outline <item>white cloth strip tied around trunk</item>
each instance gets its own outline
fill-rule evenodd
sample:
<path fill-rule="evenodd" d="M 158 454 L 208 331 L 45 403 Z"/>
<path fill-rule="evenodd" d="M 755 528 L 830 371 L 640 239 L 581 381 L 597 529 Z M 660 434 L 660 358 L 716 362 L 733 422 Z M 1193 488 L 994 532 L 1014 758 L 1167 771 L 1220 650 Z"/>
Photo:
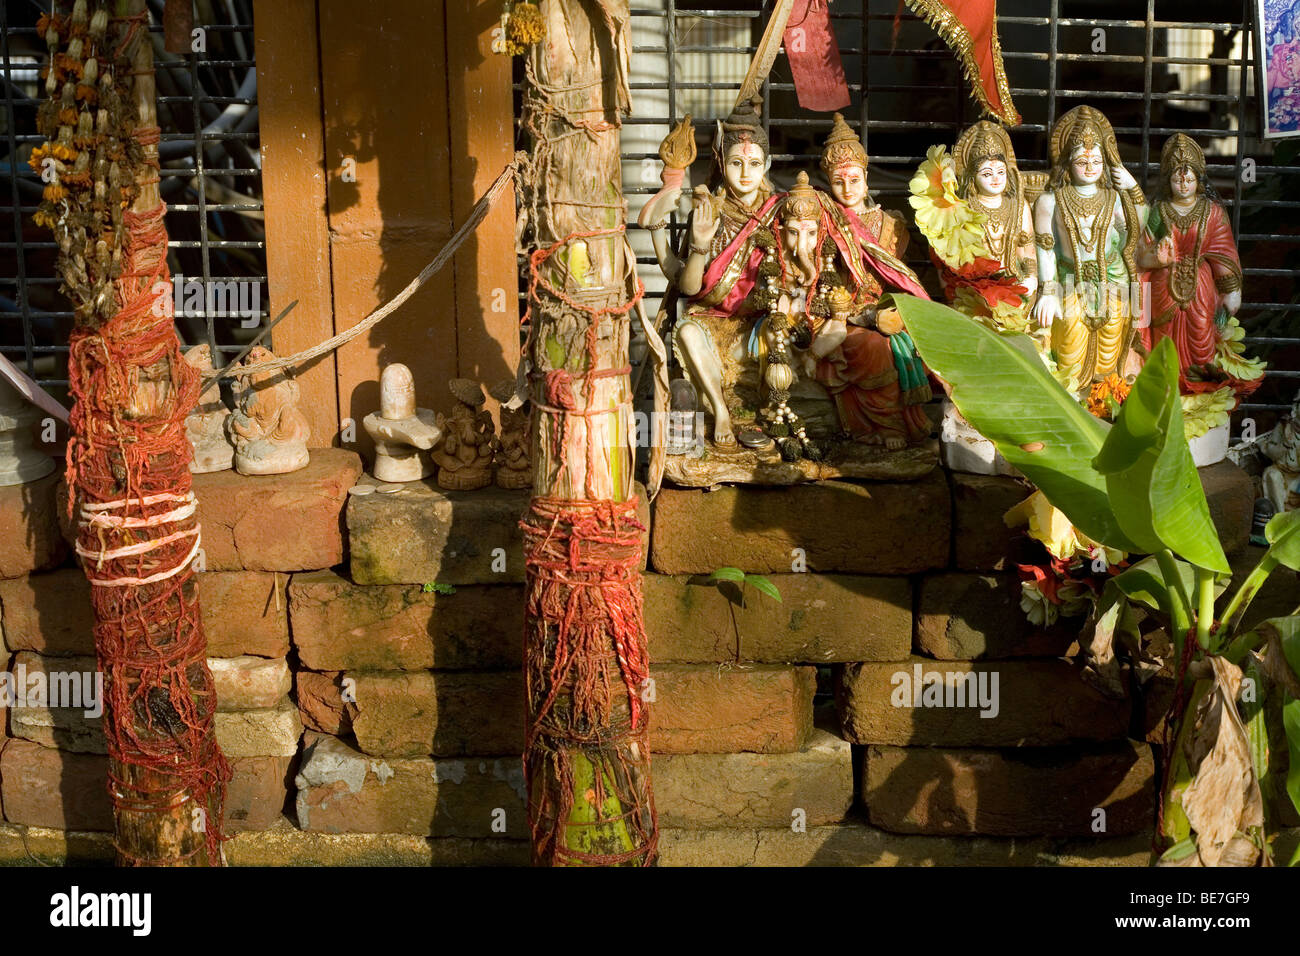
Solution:
<path fill-rule="evenodd" d="M 197 509 L 197 501 L 192 492 L 182 496 L 168 494 L 154 495 L 142 500 L 140 504 L 152 504 L 167 500 L 181 501 L 186 503 L 171 511 L 151 517 L 143 517 L 120 516 L 103 513 L 107 507 L 116 507 L 126 502 L 114 502 L 106 504 L 83 506 L 81 517 L 83 522 L 93 527 L 124 528 L 152 527 L 161 524 L 183 520 L 193 515 Z"/>
<path fill-rule="evenodd" d="M 80 510 L 81 526 L 101 530 L 105 528 L 155 528 L 185 520 L 193 516 L 197 509 L 197 501 L 192 491 L 182 495 L 167 493 L 157 494 L 138 499 L 124 499 L 83 505 Z M 113 549 L 86 550 L 78 540 L 74 549 L 81 558 L 94 560 L 96 569 L 102 568 L 104 562 L 146 553 L 163 546 L 193 536 L 194 544 L 184 558 L 174 566 L 145 577 L 124 577 L 109 579 L 89 578 L 91 585 L 106 587 L 136 586 L 156 583 L 176 576 L 189 566 L 201 547 L 200 525 L 192 528 Z M 113 510 L 123 510 L 130 505 L 144 506 L 168 501 L 179 502 L 180 506 L 169 511 L 146 517 L 107 514 Z"/>

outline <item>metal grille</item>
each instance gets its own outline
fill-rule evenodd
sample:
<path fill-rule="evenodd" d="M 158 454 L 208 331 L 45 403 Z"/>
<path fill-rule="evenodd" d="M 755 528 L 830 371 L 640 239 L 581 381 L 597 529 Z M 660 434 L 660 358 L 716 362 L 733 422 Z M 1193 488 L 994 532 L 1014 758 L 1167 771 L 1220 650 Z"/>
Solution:
<path fill-rule="evenodd" d="M 185 346 L 209 342 L 217 365 L 229 360 L 265 321 L 266 269 L 251 0 L 233 0 L 199 7 L 212 13 L 215 23 L 195 22 L 204 50 L 177 57 L 162 50 L 162 0 L 150 0 L 158 93 L 162 196 L 167 205 L 170 272 L 202 283 L 203 290 L 234 282 L 242 286 L 249 315 L 234 316 L 230 307 L 212 309 L 206 294 L 200 307 L 186 309 L 183 285 L 176 330 Z M 45 94 L 38 72 L 48 59 L 47 48 L 35 29 L 36 18 L 50 6 L 33 0 L 0 4 L 0 64 L 3 70 L 3 133 L 0 138 L 0 300 L 0 350 L 59 398 L 66 398 L 68 337 L 74 317 L 54 275 L 55 245 L 49 232 L 30 221 L 41 198 L 42 180 L 26 163 L 32 148 L 42 141 L 35 128 L 36 110 Z"/>
<path fill-rule="evenodd" d="M 1149 192 L 1158 175 L 1159 150 L 1168 134 L 1185 130 L 1205 147 L 1214 184 L 1230 213 L 1245 268 L 1244 301 L 1239 314 L 1251 352 L 1270 362 L 1266 382 L 1234 417 L 1234 429 L 1249 414 L 1263 430 L 1288 406 L 1300 380 L 1300 300 L 1295 288 L 1300 271 L 1294 210 L 1300 207 L 1300 155 L 1292 141 L 1262 141 L 1256 93 L 1251 3 L 1235 0 L 1089 2 L 1085 0 L 999 0 L 999 29 L 1013 97 L 1024 123 L 1011 133 L 1021 169 L 1046 169 L 1048 132 L 1059 115 L 1082 102 L 1099 107 L 1112 121 L 1128 168 Z M 871 154 L 870 191 L 885 207 L 907 211 L 907 182 L 931 144 L 953 144 L 962 129 L 980 117 L 953 53 L 914 15 L 898 16 L 899 0 L 837 0 L 829 9 L 853 101 L 844 114 Z M 690 182 L 708 181 L 712 122 L 728 113 L 766 20 L 769 3 L 686 0 L 640 0 L 633 5 L 633 114 L 624 128 L 624 183 L 631 221 L 660 183 L 645 176 L 663 134 L 688 111 L 694 114 L 700 151 Z M 831 126 L 829 116 L 799 110 L 786 59 L 779 56 L 763 92 L 776 188 L 788 187 L 802 168 L 817 182 L 820 145 Z M 632 227 L 640 272 L 651 295 L 663 287 L 646 234 Z M 914 234 L 908 257 L 923 278 L 932 273 L 923 239 Z M 674 243 L 680 239 L 684 216 L 672 218 Z"/>

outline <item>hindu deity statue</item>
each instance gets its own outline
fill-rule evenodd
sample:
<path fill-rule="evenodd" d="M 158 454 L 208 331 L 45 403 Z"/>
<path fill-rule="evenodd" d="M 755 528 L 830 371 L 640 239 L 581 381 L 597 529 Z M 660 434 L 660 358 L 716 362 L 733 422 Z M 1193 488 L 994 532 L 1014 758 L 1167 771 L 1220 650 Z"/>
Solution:
<path fill-rule="evenodd" d="M 673 335 L 674 353 L 714 418 L 713 441 L 721 445 L 735 444 L 730 412 L 722 394 L 723 371 L 720 353 L 708 326 L 699 320 L 705 316 L 743 319 L 753 314 L 752 304 L 745 302 L 756 283 L 758 263 L 764 253 L 757 242 L 772 240 L 770 229 L 778 199 L 767 177 L 770 163 L 768 139 L 759 115 L 760 99 L 739 105 L 719 126 L 713 154 L 723 183 L 713 195 L 701 185 L 694 193 L 685 241 L 676 254 L 669 248 L 665 219 L 677 200 L 681 188 L 667 189 L 653 200 L 654 210 L 642 213 L 649 223 L 660 268 L 686 300 L 685 314 L 677 321 Z"/>
<path fill-rule="evenodd" d="M 1238 329 L 1235 317 L 1242 300 L 1242 268 L 1229 221 L 1223 208 L 1217 203 L 1207 179 L 1205 154 L 1196 142 L 1180 132 L 1166 141 L 1161 153 L 1161 184 L 1163 196 L 1154 203 L 1148 218 L 1144 244 L 1139 251 L 1139 263 L 1150 288 L 1149 309 L 1141 331 L 1144 346 L 1149 350 L 1165 337 L 1174 340 L 1180 360 L 1180 384 L 1184 393 L 1202 393 L 1229 386 L 1238 396 L 1253 391 L 1262 380 L 1262 367 L 1222 353 L 1223 332 Z"/>
<path fill-rule="evenodd" d="M 1270 500 L 1278 513 L 1300 509 L 1300 392 L 1293 401 L 1289 415 L 1283 417 L 1271 431 L 1261 436 L 1258 441 L 1259 450 L 1270 463 L 1263 471 L 1262 482 L 1264 496 Z"/>
<path fill-rule="evenodd" d="M 1050 343 L 1060 367 L 1072 370 L 1076 385 L 1082 390 L 1111 376 L 1135 373 L 1140 361 L 1132 348 L 1135 337 L 1134 290 L 1139 276 L 1135 253 L 1147 219 L 1147 200 L 1131 175 L 1123 166 L 1112 127 L 1104 115 L 1090 106 L 1080 106 L 1069 111 L 1057 122 L 1050 140 L 1051 177 L 1047 189 L 1034 206 L 1034 226 L 1040 296 L 1033 313 L 1040 326 L 1051 329 Z"/>
<path fill-rule="evenodd" d="M 474 490 L 492 484 L 492 460 L 498 446 L 492 417 L 484 407 L 486 399 L 480 384 L 472 379 L 456 378 L 449 383 L 449 389 L 457 400 L 450 417 L 438 419 L 437 424 L 443 431 L 442 443 L 432 451 L 432 460 L 438 466 L 437 483 L 444 490 Z"/>
<path fill-rule="evenodd" d="M 922 406 L 932 397 L 928 376 L 895 310 L 879 308 L 882 274 L 874 268 L 873 243 L 857 243 L 825 195 L 811 188 L 805 173 L 800 173 L 795 186 L 783 197 L 778 214 L 777 276 L 764 268 L 770 314 L 755 330 L 768 341 L 759 357 L 768 363 L 785 364 L 789 345 L 809 350 L 804 369 L 833 396 L 841 428 L 854 440 L 895 450 L 928 437 L 931 426 Z M 779 402 L 790 387 L 765 376 L 778 401 L 776 423 L 784 419 L 797 429 L 799 424 Z M 809 441 L 803 431 L 795 431 L 808 452 Z M 894 281 L 895 270 L 886 271 L 890 282 Z"/>
<path fill-rule="evenodd" d="M 869 197 L 867 176 L 869 159 L 864 147 L 840 114 L 835 112 L 833 129 L 824 144 L 821 156 L 821 168 L 827 180 L 835 204 L 829 206 L 833 220 L 858 242 L 872 269 L 884 269 L 892 285 L 916 295 L 925 296 L 915 275 L 901 261 L 909 240 L 906 223 L 900 214 L 885 210 Z"/>
<path fill-rule="evenodd" d="M 931 427 L 923 406 L 930 396 L 927 381 L 919 389 L 905 389 L 900 381 L 909 368 L 901 366 L 892 344 L 904 330 L 897 311 L 890 309 L 859 311 L 850 292 L 841 285 L 827 294 L 828 317 L 815 321 L 810 350 L 816 358 L 814 376 L 833 395 L 842 425 L 854 440 L 870 444 L 882 444 L 891 451 L 928 438 Z"/>
<path fill-rule="evenodd" d="M 498 487 L 509 489 L 531 488 L 533 483 L 530 425 L 530 410 L 526 401 L 517 407 L 512 407 L 516 383 L 510 378 L 499 382 L 488 391 L 500 404 L 500 432 L 494 458 L 496 468 L 495 481 Z"/>
<path fill-rule="evenodd" d="M 1031 298 L 1037 286 L 1032 212 L 1023 192 L 1014 149 L 1005 127 L 983 119 L 965 130 L 954 148 L 959 188 L 964 199 L 987 218 L 982 227 L 984 246 L 1005 277 L 1017 280 Z"/>
<path fill-rule="evenodd" d="M 300 390 L 289 369 L 270 369 L 253 373 L 241 379 L 237 408 L 226 421 L 234 448 L 233 463 L 236 471 L 244 475 L 267 475 L 291 473 L 306 467 L 309 462 L 308 442 L 310 426 L 299 407 Z M 250 366 L 272 361 L 277 357 L 268 349 L 259 346 L 252 349 L 241 364 Z"/>

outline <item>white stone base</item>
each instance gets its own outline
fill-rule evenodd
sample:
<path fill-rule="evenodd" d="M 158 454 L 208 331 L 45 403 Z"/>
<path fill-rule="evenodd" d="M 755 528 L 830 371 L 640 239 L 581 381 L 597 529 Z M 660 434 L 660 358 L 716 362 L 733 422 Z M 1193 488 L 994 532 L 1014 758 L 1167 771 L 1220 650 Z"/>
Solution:
<path fill-rule="evenodd" d="M 1230 425 L 1226 423 L 1212 429 L 1200 436 L 1189 441 L 1190 446 L 1195 465 L 1199 468 L 1215 464 L 1226 459 L 1228 450 Z"/>
<path fill-rule="evenodd" d="M 942 404 L 943 412 L 940 429 L 941 459 L 944 466 L 953 471 L 976 474 L 1020 477 L 1020 473 L 998 452 L 994 443 L 980 434 L 964 418 L 950 400 L 945 399 Z"/>

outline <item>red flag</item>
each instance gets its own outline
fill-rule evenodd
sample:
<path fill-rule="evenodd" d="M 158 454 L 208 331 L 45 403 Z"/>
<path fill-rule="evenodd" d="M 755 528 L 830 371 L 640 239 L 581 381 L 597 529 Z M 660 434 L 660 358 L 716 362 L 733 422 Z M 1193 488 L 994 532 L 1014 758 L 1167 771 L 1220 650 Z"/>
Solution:
<path fill-rule="evenodd" d="M 814 111 L 831 112 L 850 105 L 850 97 L 837 43 L 829 23 L 828 0 L 796 0 L 783 36 L 783 43 L 790 65 L 800 107 Z"/>
<path fill-rule="evenodd" d="M 1020 117 L 1012 102 L 999 39 L 996 30 L 996 0 L 903 0 L 906 4 L 932 27 L 955 52 L 972 87 L 972 91 L 986 111 L 1009 126 L 1020 125 Z"/>

